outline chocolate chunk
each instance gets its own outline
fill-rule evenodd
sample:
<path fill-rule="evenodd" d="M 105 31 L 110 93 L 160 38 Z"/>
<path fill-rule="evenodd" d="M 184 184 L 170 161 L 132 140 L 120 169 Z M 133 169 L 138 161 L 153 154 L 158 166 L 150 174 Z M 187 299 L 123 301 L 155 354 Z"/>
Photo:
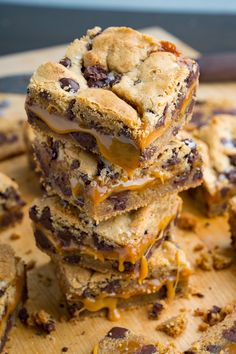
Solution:
<path fill-rule="evenodd" d="M 69 304 L 67 308 L 70 315 L 73 316 L 77 313 L 75 312 L 78 311 L 83 307 L 83 303 L 81 302 L 79 303 L 75 303 L 70 305 Z"/>
<path fill-rule="evenodd" d="M 35 205 L 33 206 L 29 209 L 29 215 L 31 219 L 32 220 L 37 223 L 39 220 L 37 210 Z"/>
<path fill-rule="evenodd" d="M 66 196 L 70 197 L 72 194 L 71 188 L 69 182 L 68 174 L 64 172 L 61 172 L 55 179 L 55 181 L 56 185 L 60 188 L 61 192 Z"/>
<path fill-rule="evenodd" d="M 27 325 L 27 323 L 29 316 L 27 309 L 24 307 L 22 308 L 21 308 L 18 314 L 18 316 L 22 324 Z"/>
<path fill-rule="evenodd" d="M 92 236 L 95 247 L 99 250 L 105 251 L 109 251 L 114 249 L 114 246 L 106 243 L 104 240 L 100 240 L 97 234 L 93 233 L 93 235 Z"/>
<path fill-rule="evenodd" d="M 158 128 L 164 125 L 165 121 L 165 115 L 163 115 L 163 116 L 159 118 L 155 126 L 155 128 Z"/>
<path fill-rule="evenodd" d="M 187 172 L 184 173 L 180 175 L 177 175 L 174 179 L 174 184 L 177 185 L 182 185 L 187 181 L 189 177 L 189 173 Z"/>
<path fill-rule="evenodd" d="M 232 169 L 234 170 L 230 170 L 230 171 L 225 173 L 226 176 L 231 183 L 235 183 L 236 181 L 236 169 Z"/>
<path fill-rule="evenodd" d="M 151 345 L 145 345 L 139 349 L 134 352 L 134 354 L 152 354 L 157 353 L 157 349 L 156 346 L 149 344 Z"/>
<path fill-rule="evenodd" d="M 88 133 L 76 132 L 78 133 L 71 133 L 71 136 L 78 142 L 81 147 L 87 150 L 92 151 L 96 146 L 97 145 L 95 137 Z"/>
<path fill-rule="evenodd" d="M 73 170 L 78 169 L 80 166 L 80 161 L 78 160 L 73 160 L 70 167 L 72 171 Z"/>
<path fill-rule="evenodd" d="M 236 155 L 233 155 L 229 156 L 229 157 L 231 165 L 235 166 L 236 168 Z"/>
<path fill-rule="evenodd" d="M 111 281 L 101 290 L 104 291 L 110 294 L 113 293 L 117 293 L 117 292 L 121 287 L 119 279 L 116 279 Z"/>
<path fill-rule="evenodd" d="M 215 317 L 216 314 L 220 314 L 221 310 L 221 308 L 217 306 L 214 305 L 207 313 L 206 315 L 205 322 L 206 322 L 210 325 L 214 325 L 216 320 Z"/>
<path fill-rule="evenodd" d="M 72 79 L 70 78 L 63 78 L 59 80 L 61 88 L 68 92 L 76 93 L 79 89 L 80 88 L 79 83 L 78 83 Z"/>
<path fill-rule="evenodd" d="M 51 97 L 49 92 L 45 90 L 41 91 L 40 90 L 39 95 L 40 97 L 46 100 L 49 100 Z"/>
<path fill-rule="evenodd" d="M 70 349 L 68 347 L 64 347 L 60 350 L 63 352 L 66 352 Z"/>
<path fill-rule="evenodd" d="M 128 195 L 128 191 L 122 191 L 124 192 L 115 193 L 111 195 L 107 198 L 113 205 L 114 212 L 115 211 L 120 211 L 125 209 L 126 207 L 126 203 Z"/>
<path fill-rule="evenodd" d="M 136 79 L 138 80 L 134 81 L 134 86 L 142 82 L 141 81 L 140 79 Z"/>
<path fill-rule="evenodd" d="M 56 252 L 56 250 L 52 243 L 51 243 L 43 233 L 41 230 L 37 229 L 34 232 L 34 234 L 36 242 L 37 247 L 47 251 L 49 251 L 55 254 Z"/>
<path fill-rule="evenodd" d="M 154 303 L 148 315 L 149 318 L 152 319 L 158 319 L 161 312 L 163 311 L 164 307 L 161 303 Z"/>
<path fill-rule="evenodd" d="M 78 255 L 68 255 L 63 258 L 63 259 L 66 263 L 73 264 L 79 264 L 81 259 L 82 258 Z"/>
<path fill-rule="evenodd" d="M 89 298 L 93 297 L 93 295 L 90 289 L 88 288 L 87 288 L 83 291 L 82 296 L 85 298 Z"/>
<path fill-rule="evenodd" d="M 223 338 L 224 338 L 231 342 L 236 343 L 236 321 L 235 321 L 232 327 L 223 331 L 222 334 Z"/>
<path fill-rule="evenodd" d="M 111 87 L 115 84 L 119 82 L 121 78 L 121 75 L 117 73 L 109 72 L 105 69 L 98 65 L 93 65 L 95 66 L 89 66 L 85 68 L 83 74 L 86 80 L 89 87 L 93 87 L 100 88 L 109 86 Z"/>
<path fill-rule="evenodd" d="M 172 154 L 170 158 L 166 160 L 166 161 L 162 166 L 163 168 L 167 168 L 177 165 L 180 161 L 180 159 L 178 157 L 178 152 L 177 152 L 175 147 L 172 151 Z"/>
<path fill-rule="evenodd" d="M 66 228 L 62 229 L 60 229 L 56 231 L 57 238 L 58 238 L 62 247 L 68 247 L 70 246 L 72 241 L 74 241 L 74 237 L 72 233 Z"/>
<path fill-rule="evenodd" d="M 53 227 L 52 222 L 50 208 L 48 207 L 44 207 L 44 208 L 40 217 L 40 222 L 45 228 L 50 230 L 53 231 Z"/>
<path fill-rule="evenodd" d="M 0 299 L 5 293 L 6 289 L 2 288 L 4 289 L 0 289 Z"/>
<path fill-rule="evenodd" d="M 74 112 L 72 110 L 75 104 L 76 100 L 74 99 L 72 99 L 69 104 L 67 110 L 66 115 L 71 121 L 74 120 L 75 116 Z"/>
<path fill-rule="evenodd" d="M 176 136 L 178 133 L 180 129 L 180 128 L 178 125 L 176 128 L 175 126 L 172 132 L 173 136 Z"/>
<path fill-rule="evenodd" d="M 154 155 L 156 151 L 156 147 L 154 146 L 150 146 L 144 150 L 140 158 L 140 159 L 142 162 L 150 160 L 153 155 Z"/>
<path fill-rule="evenodd" d="M 89 185 L 91 181 L 89 179 L 87 174 L 86 173 L 82 173 L 81 171 L 80 175 L 80 179 L 81 178 L 85 185 Z"/>
<path fill-rule="evenodd" d="M 107 333 L 106 337 L 108 337 L 114 339 L 120 339 L 125 338 L 126 334 L 128 331 L 128 329 L 120 327 L 114 327 Z"/>
<path fill-rule="evenodd" d="M 191 350 L 187 350 L 182 353 L 184 354 L 194 354 L 196 353 Z"/>
<path fill-rule="evenodd" d="M 66 58 L 61 59 L 59 63 L 65 67 L 68 68 L 72 67 L 71 66 L 71 61 L 68 57 L 64 57 Z"/>
<path fill-rule="evenodd" d="M 215 345 L 209 344 L 211 345 L 207 345 L 206 348 L 206 349 L 209 353 L 216 354 L 220 353 L 220 352 L 222 349 L 223 348 L 219 345 Z"/>
<path fill-rule="evenodd" d="M 193 181 L 201 180 L 203 176 L 203 173 L 201 169 L 199 168 L 197 169 L 196 170 L 196 171 L 193 176 Z"/>

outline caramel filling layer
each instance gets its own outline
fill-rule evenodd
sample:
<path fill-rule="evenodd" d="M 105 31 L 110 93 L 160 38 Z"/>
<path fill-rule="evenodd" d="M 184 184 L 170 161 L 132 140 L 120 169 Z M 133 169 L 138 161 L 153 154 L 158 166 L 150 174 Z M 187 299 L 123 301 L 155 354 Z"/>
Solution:
<path fill-rule="evenodd" d="M 80 133 L 84 133 L 92 135 L 95 138 L 99 152 L 109 161 L 121 167 L 125 170 L 130 173 L 139 166 L 139 160 L 143 151 L 159 137 L 163 134 L 166 129 L 170 126 L 172 120 L 171 118 L 165 121 L 163 125 L 151 131 L 147 136 L 142 139 L 141 143 L 135 141 L 130 138 L 123 135 L 117 136 L 113 136 L 110 134 L 104 134 L 93 128 L 86 128 L 79 126 L 77 122 L 69 120 L 59 114 L 47 111 L 51 109 L 46 110 L 36 105 L 27 105 L 27 110 L 32 112 L 46 124 L 50 129 L 58 134 Z M 182 119 L 189 104 L 191 100 L 196 84 L 193 84 L 189 90 L 187 95 L 178 111 L 178 119 Z M 144 123 L 140 130 L 145 130 L 145 123 Z"/>
<path fill-rule="evenodd" d="M 82 303 L 83 307 L 78 311 L 78 315 L 85 310 L 92 312 L 96 312 L 106 308 L 108 311 L 108 319 L 111 321 L 117 321 L 121 318 L 120 312 L 118 308 L 119 303 L 119 299 L 128 299 L 134 296 L 143 295 L 149 294 L 149 295 L 159 291 L 163 286 L 167 286 L 167 299 L 173 299 L 173 296 L 175 296 L 175 285 L 176 281 L 170 278 L 160 282 L 156 279 L 152 280 L 149 280 L 147 284 L 142 284 L 137 288 L 130 291 L 126 293 L 116 294 L 108 296 L 106 293 L 102 293 L 95 298 L 85 298 L 81 297 L 77 300 Z"/>
<path fill-rule="evenodd" d="M 127 191 L 143 191 L 147 189 L 155 186 L 161 182 L 163 184 L 167 177 L 168 179 L 168 175 L 161 171 L 157 172 L 156 171 L 154 176 L 141 178 L 133 180 L 122 181 L 110 187 L 102 186 L 95 182 L 92 187 L 89 187 L 87 194 L 90 200 L 96 205 L 102 202 L 112 195 L 120 192 Z M 70 182 L 73 195 L 76 199 L 84 193 L 84 189 L 81 182 L 77 182 L 73 177 Z"/>

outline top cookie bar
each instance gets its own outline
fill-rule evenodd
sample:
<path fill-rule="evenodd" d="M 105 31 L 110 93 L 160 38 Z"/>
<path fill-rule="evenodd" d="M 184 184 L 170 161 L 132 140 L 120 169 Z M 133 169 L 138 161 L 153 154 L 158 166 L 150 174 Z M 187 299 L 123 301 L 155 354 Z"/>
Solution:
<path fill-rule="evenodd" d="M 31 79 L 26 102 L 26 109 L 30 123 L 41 129 L 48 129 L 67 136 L 84 149 L 100 154 L 109 161 L 129 171 L 144 165 L 149 165 L 160 151 L 186 122 L 190 118 L 193 105 L 193 98 L 197 85 L 199 72 L 197 64 L 192 60 L 183 58 L 173 43 L 157 40 L 127 27 L 111 27 L 103 30 L 97 27 L 87 31 L 86 35 L 80 39 L 76 39 L 68 48 L 63 59 L 58 63 L 50 62 L 40 66 Z"/>

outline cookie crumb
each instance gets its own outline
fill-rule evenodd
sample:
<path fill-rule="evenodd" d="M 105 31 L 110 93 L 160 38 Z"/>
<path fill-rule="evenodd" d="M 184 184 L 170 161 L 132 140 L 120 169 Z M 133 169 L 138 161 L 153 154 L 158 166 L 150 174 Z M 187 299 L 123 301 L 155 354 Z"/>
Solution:
<path fill-rule="evenodd" d="M 175 338 L 179 336 L 183 333 L 187 326 L 187 319 L 185 314 L 181 313 L 181 314 L 171 318 L 157 326 L 157 328 L 156 329 L 163 332 L 169 336 Z"/>
<path fill-rule="evenodd" d="M 202 243 L 198 243 L 193 247 L 193 251 L 196 252 L 202 251 L 204 249 L 204 245 Z"/>
<path fill-rule="evenodd" d="M 178 219 L 177 222 L 178 227 L 181 229 L 189 231 L 194 231 L 196 229 L 197 221 L 196 217 L 194 217 L 191 213 L 185 212 L 183 212 Z"/>
<path fill-rule="evenodd" d="M 209 324 L 208 324 L 204 322 L 203 322 L 199 324 L 198 329 L 199 331 L 203 332 L 207 331 L 208 327 L 209 329 Z"/>
<path fill-rule="evenodd" d="M 193 315 L 196 317 L 201 317 L 205 315 L 206 311 L 202 309 L 198 308 L 197 307 L 194 311 Z"/>
<path fill-rule="evenodd" d="M 204 294 L 203 294 L 200 292 L 194 292 L 193 291 L 192 296 L 200 298 L 204 298 Z"/>
<path fill-rule="evenodd" d="M 158 319 L 160 315 L 161 312 L 163 311 L 164 307 L 162 303 L 156 302 L 158 303 L 154 303 L 151 308 L 149 312 L 148 313 L 148 318 L 151 319 Z"/>
<path fill-rule="evenodd" d="M 230 267 L 232 263 L 232 258 L 221 254 L 217 252 L 213 252 L 212 256 L 213 262 L 213 266 L 215 270 L 220 270 L 225 269 Z"/>
<path fill-rule="evenodd" d="M 48 314 L 45 310 L 41 310 L 37 312 L 30 314 L 29 314 L 27 310 L 24 306 L 19 312 L 19 318 L 22 323 L 23 324 L 30 327 L 34 327 L 38 329 L 42 332 L 46 334 L 50 334 L 51 332 L 55 330 L 56 325 L 56 321 L 52 318 L 50 314 Z"/>
<path fill-rule="evenodd" d="M 35 260 L 31 260 L 27 263 L 26 267 L 27 271 L 31 270 L 35 267 L 36 263 L 36 261 Z"/>
<path fill-rule="evenodd" d="M 202 252 L 196 260 L 196 264 L 198 268 L 203 269 L 201 270 L 209 271 L 213 269 L 213 262 L 211 254 L 208 252 Z"/>

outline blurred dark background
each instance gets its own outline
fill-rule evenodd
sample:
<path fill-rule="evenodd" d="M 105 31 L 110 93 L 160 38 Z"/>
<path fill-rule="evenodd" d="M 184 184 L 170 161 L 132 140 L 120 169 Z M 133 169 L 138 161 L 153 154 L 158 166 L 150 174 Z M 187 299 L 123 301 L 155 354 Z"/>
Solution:
<path fill-rule="evenodd" d="M 223 15 L 217 14 L 166 12 L 151 12 L 92 9 L 86 9 L 55 7 L 9 4 L 0 3 L 0 55 L 1 55 L 66 43 L 83 34 L 86 29 L 98 25 L 102 27 L 126 25 L 136 28 L 140 28 L 152 26 L 160 26 L 178 37 L 196 49 L 203 53 L 209 53 L 227 51 L 236 51 L 236 15 L 227 14 Z"/>

